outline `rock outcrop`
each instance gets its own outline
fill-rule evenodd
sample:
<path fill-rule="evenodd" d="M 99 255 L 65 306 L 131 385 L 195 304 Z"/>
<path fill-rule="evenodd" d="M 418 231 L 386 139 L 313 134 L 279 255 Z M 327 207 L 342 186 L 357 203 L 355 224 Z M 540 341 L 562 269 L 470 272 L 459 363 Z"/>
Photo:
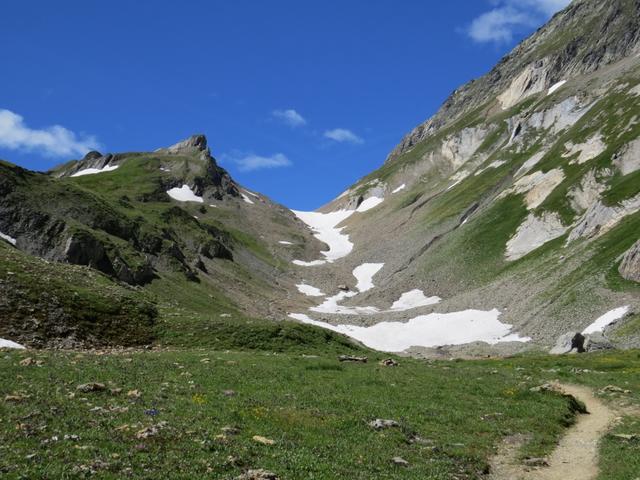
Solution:
<path fill-rule="evenodd" d="M 636 282 L 640 282 L 640 239 L 626 252 L 619 267 L 620 274 L 626 279 L 631 280 Z"/>

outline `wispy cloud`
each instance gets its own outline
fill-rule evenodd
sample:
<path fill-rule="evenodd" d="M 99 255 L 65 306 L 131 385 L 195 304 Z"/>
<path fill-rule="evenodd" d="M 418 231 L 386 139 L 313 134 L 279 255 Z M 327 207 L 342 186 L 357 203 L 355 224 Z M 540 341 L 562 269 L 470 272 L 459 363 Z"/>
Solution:
<path fill-rule="evenodd" d="M 324 137 L 333 140 L 337 142 L 346 143 L 360 144 L 365 143 L 363 139 L 351 131 L 347 129 L 339 128 L 335 129 L 324 131 Z"/>
<path fill-rule="evenodd" d="M 5 109 L 0 109 L 0 147 L 30 152 L 35 151 L 49 157 L 61 157 L 82 156 L 89 151 L 97 149 L 101 147 L 94 136 L 78 136 L 73 132 L 59 125 L 55 125 L 41 129 L 33 129 L 26 125 L 22 116 Z"/>
<path fill-rule="evenodd" d="M 223 160 L 226 160 L 235 163 L 240 171 L 246 172 L 264 169 L 269 169 L 287 167 L 292 165 L 292 162 L 283 153 L 276 153 L 270 156 L 264 156 L 253 154 L 246 154 L 244 155 L 235 153 L 233 154 L 223 156 Z"/>
<path fill-rule="evenodd" d="M 479 43 L 508 43 L 512 41 L 515 33 L 524 28 L 531 28 L 540 24 L 553 14 L 570 4 L 572 0 L 489 0 L 494 7 L 473 20 L 467 29 L 467 34 L 475 41 Z"/>
<path fill-rule="evenodd" d="M 307 123 L 306 119 L 295 110 L 293 109 L 288 109 L 284 110 L 275 110 L 272 112 L 272 116 L 277 119 L 289 126 L 293 128 L 305 125 Z"/>

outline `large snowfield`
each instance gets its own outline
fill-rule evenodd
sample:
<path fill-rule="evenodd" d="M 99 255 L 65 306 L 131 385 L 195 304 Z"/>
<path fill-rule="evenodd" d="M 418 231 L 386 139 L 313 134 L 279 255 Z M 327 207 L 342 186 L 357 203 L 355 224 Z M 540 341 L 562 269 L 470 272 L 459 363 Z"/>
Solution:
<path fill-rule="evenodd" d="M 607 326 L 624 317 L 629 310 L 630 306 L 624 306 L 612 310 L 606 313 L 600 317 L 596 320 L 581 333 L 586 334 L 590 334 L 598 332 L 602 332 Z"/>
<path fill-rule="evenodd" d="M 352 325 L 333 325 L 315 320 L 304 314 L 291 314 L 290 317 L 297 320 L 344 334 L 361 342 L 368 347 L 385 352 L 401 352 L 411 347 L 435 347 L 445 345 L 459 345 L 479 341 L 494 344 L 511 341 L 518 342 L 528 342 L 529 338 L 520 336 L 511 332 L 511 325 L 505 324 L 498 320 L 500 312 L 495 309 L 490 311 L 469 310 L 444 314 L 434 313 L 415 317 L 407 322 L 382 322 L 369 327 L 363 327 Z"/>
<path fill-rule="evenodd" d="M 290 318 L 347 335 L 374 349 L 389 352 L 400 352 L 412 347 L 433 347 L 445 345 L 457 345 L 479 341 L 491 344 L 510 341 L 527 342 L 532 339 L 511 332 L 512 326 L 499 321 L 500 312 L 495 309 L 490 311 L 470 310 L 447 313 L 433 313 L 417 316 L 406 322 L 396 322 L 384 321 L 371 326 L 362 326 L 343 324 L 335 325 L 314 319 L 303 313 L 289 313 Z M 325 297 L 319 305 L 308 308 L 313 313 L 358 316 L 390 312 L 400 312 L 436 304 L 442 300 L 437 296 L 427 297 L 421 289 L 414 289 L 404 293 L 386 311 L 374 306 L 350 306 L 340 305 L 343 301 L 375 288 L 374 276 L 384 267 L 384 263 L 367 262 L 355 267 L 352 272 L 357 282 L 355 290 L 344 290 L 327 297 L 316 287 L 304 283 L 296 285 L 297 289 L 306 296 Z M 295 215 L 312 228 L 316 238 L 328 245 L 329 249 L 320 253 L 326 258 L 309 262 L 294 260 L 295 265 L 312 266 L 332 263 L 350 254 L 354 247 L 347 234 L 342 233 L 343 227 L 337 226 L 356 212 L 368 211 L 383 202 L 384 198 L 370 197 L 361 203 L 355 211 L 343 209 L 328 213 L 294 211 Z"/>

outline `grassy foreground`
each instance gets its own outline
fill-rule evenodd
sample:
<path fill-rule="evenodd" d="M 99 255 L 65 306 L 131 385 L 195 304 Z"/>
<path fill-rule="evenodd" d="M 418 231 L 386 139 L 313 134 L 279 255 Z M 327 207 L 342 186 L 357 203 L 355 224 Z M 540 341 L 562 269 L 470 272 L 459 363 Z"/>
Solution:
<path fill-rule="evenodd" d="M 631 405 L 640 401 L 640 353 L 632 352 L 563 357 L 530 356 L 499 360 L 429 362 L 401 358 L 399 367 L 387 367 L 377 364 L 383 355 L 369 352 L 368 364 L 340 364 L 334 354 L 304 355 L 300 353 L 228 352 L 191 349 L 184 351 L 127 351 L 107 354 L 35 351 L 0 351 L 0 477 L 10 479 L 119 478 L 234 479 L 250 468 L 270 470 L 283 479 L 452 479 L 481 478 L 488 468 L 488 460 L 503 437 L 518 432 L 532 435 L 521 456 L 541 456 L 551 451 L 558 436 L 574 420 L 567 399 L 550 392 L 530 392 L 530 388 L 555 379 L 598 387 L 614 384 L 632 392 L 604 396 Z M 607 437 L 603 446 L 603 479 L 633 479 L 640 465 L 640 442 Z M 372 429 L 367 423 L 377 418 L 397 420 L 399 426 L 381 430 Z M 629 416 L 616 430 L 623 433 L 639 433 L 638 420 Z M 77 386 L 99 381 L 94 391 L 80 391 Z M 392 457 L 402 457 L 409 465 L 394 465 Z"/>

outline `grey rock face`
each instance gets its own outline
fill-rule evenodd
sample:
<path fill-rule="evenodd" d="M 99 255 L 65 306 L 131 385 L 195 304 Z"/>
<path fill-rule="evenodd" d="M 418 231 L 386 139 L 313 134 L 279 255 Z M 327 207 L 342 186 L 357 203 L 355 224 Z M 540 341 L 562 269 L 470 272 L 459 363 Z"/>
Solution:
<path fill-rule="evenodd" d="M 619 270 L 620 274 L 626 279 L 638 282 L 640 282 L 640 241 L 638 241 L 626 252 L 620 265 Z"/>

